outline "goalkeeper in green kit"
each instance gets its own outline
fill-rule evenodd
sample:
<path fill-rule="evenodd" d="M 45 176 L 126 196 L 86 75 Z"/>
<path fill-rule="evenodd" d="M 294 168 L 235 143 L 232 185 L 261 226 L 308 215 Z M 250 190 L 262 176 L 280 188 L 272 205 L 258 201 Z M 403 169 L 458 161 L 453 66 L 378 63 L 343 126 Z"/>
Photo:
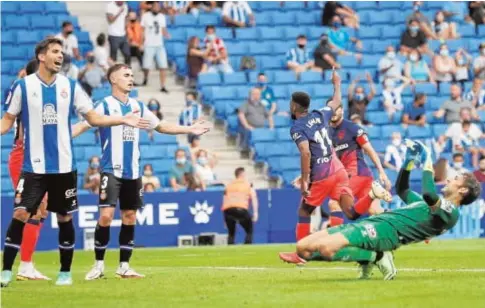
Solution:
<path fill-rule="evenodd" d="M 360 279 L 367 279 L 371 277 L 373 267 L 377 266 L 383 275 L 385 280 L 391 280 L 396 276 L 397 271 L 394 265 L 392 251 L 403 245 L 419 242 L 441 234 L 452 228 L 457 222 L 459 218 L 459 207 L 473 202 L 480 196 L 481 186 L 473 174 L 469 173 L 462 174 L 454 178 L 448 179 L 446 186 L 441 189 L 442 197 L 438 196 L 435 185 L 433 166 L 430 151 L 425 145 L 418 141 L 406 140 L 407 147 L 406 158 L 396 183 L 396 189 L 398 194 L 407 206 L 364 219 L 358 222 L 340 226 L 320 231 L 300 240 L 297 244 L 296 252 L 278 254 L 283 261 L 300 265 L 310 261 L 328 261 L 358 262 L 360 266 Z M 422 189 L 422 196 L 409 189 L 409 179 L 411 171 L 418 162 L 423 166 Z"/>

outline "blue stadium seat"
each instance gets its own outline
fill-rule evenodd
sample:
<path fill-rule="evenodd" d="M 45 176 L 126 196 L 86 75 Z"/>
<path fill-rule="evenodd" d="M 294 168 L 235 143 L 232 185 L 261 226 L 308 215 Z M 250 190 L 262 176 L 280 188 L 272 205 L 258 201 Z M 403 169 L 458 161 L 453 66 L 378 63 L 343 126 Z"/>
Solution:
<path fill-rule="evenodd" d="M 89 131 L 75 138 L 74 139 L 73 143 L 76 147 L 77 146 L 94 145 L 96 143 L 95 141 L 95 137 L 93 132 Z"/>
<path fill-rule="evenodd" d="M 191 14 L 187 14 L 183 15 L 175 15 L 174 18 L 174 25 L 182 27 L 191 27 L 197 24 L 197 18 L 195 17 Z"/>
<path fill-rule="evenodd" d="M 400 132 L 403 137 L 404 137 L 404 131 L 401 125 L 383 125 L 381 128 L 381 137 L 384 139 L 389 139 L 394 132 Z M 387 116 L 386 117 L 387 119 Z"/>
<path fill-rule="evenodd" d="M 240 85 L 242 86 L 238 86 L 236 89 L 237 98 L 243 100 L 247 100 L 247 99 L 250 94 L 250 90 L 251 92 L 252 87 L 248 85 Z"/>
<path fill-rule="evenodd" d="M 380 138 L 381 136 L 381 127 L 379 126 L 369 126 L 371 127 L 366 127 L 365 130 L 367 133 L 369 137 L 369 138 L 373 139 L 374 138 Z"/>
<path fill-rule="evenodd" d="M 245 44 L 245 45 L 249 47 L 249 54 L 254 55 L 271 55 L 272 53 L 272 45 L 270 44 L 262 44 L 259 42 L 251 42 L 249 45 Z"/>
<path fill-rule="evenodd" d="M 57 1 L 48 1 L 46 2 L 45 3 L 45 11 L 49 13 L 50 14 L 66 14 L 68 13 L 67 9 L 66 4 L 65 2 Z"/>
<path fill-rule="evenodd" d="M 10 44 L 12 45 L 16 43 L 16 38 L 17 36 L 15 32 L 13 31 L 2 31 L 1 34 L 1 42 L 2 46 L 4 46 L 8 44 Z M 4 5 L 3 3 L 2 6 Z"/>
<path fill-rule="evenodd" d="M 444 102 L 446 100 L 440 97 L 428 97 L 427 100 L 426 109 L 431 110 L 438 110 Z"/>
<path fill-rule="evenodd" d="M 17 43 L 21 45 L 24 44 L 30 45 L 33 44 L 37 43 L 40 39 L 39 35 L 38 37 L 38 32 L 34 31 L 18 31 Z"/>
<path fill-rule="evenodd" d="M 410 125 L 407 129 L 407 137 L 414 139 L 421 138 L 428 138 L 432 136 L 431 129 L 429 126 L 420 127 L 418 126 Z"/>
<path fill-rule="evenodd" d="M 300 11 L 295 14 L 296 23 L 301 26 L 304 25 L 313 25 L 314 23 L 314 21 L 308 17 L 308 13 L 306 12 Z M 289 3 L 291 2 L 287 2 L 285 3 Z M 297 1 L 296 3 L 298 3 Z"/>
<path fill-rule="evenodd" d="M 171 37 L 169 41 L 172 42 L 179 42 L 184 43 L 187 39 L 186 33 L 186 29 L 182 28 L 175 28 L 170 30 L 170 35 Z"/>
<path fill-rule="evenodd" d="M 296 75 L 293 71 L 292 71 L 286 70 L 288 71 L 275 71 L 274 74 L 273 82 L 276 84 L 292 84 L 297 82 Z"/>
<path fill-rule="evenodd" d="M 295 40 L 298 36 L 302 34 L 306 34 L 306 29 L 302 27 L 288 26 L 283 28 L 284 33 L 287 40 Z"/>
<path fill-rule="evenodd" d="M 159 144 L 163 144 L 167 145 L 172 144 L 170 145 L 175 145 L 177 144 L 177 140 L 175 135 L 158 134 L 154 134 L 153 137 L 153 142 L 158 145 Z"/>
<path fill-rule="evenodd" d="M 393 16 L 391 14 L 383 13 L 372 11 L 373 12 L 369 12 L 368 15 L 370 18 L 372 25 L 383 24 L 387 25 L 391 23 L 392 21 Z M 387 27 L 386 30 L 387 32 Z"/>
<path fill-rule="evenodd" d="M 259 36 L 259 32 L 257 28 L 245 28 L 241 29 L 236 29 L 236 38 L 239 40 L 257 40 Z"/>
<path fill-rule="evenodd" d="M 46 15 L 35 15 L 31 17 L 31 21 L 30 21 L 32 29 L 53 29 L 57 30 L 56 23 L 54 16 Z"/>
<path fill-rule="evenodd" d="M 385 11 L 393 9 L 400 9 L 401 7 L 401 2 L 397 1 L 379 1 L 378 4 L 379 9 L 383 11 Z"/>
<path fill-rule="evenodd" d="M 221 19 L 220 15 L 216 14 L 200 14 L 198 20 L 198 24 L 202 26 L 213 25 L 219 25 L 221 20 Z"/>
<path fill-rule="evenodd" d="M 301 11 L 305 9 L 306 3 L 301 1 L 286 1 L 284 2 L 283 3 L 283 9 L 286 10 L 290 10 Z"/>
<path fill-rule="evenodd" d="M 235 72 L 233 73 L 227 74 L 223 74 L 223 78 L 225 86 L 226 85 L 236 85 L 245 84 L 247 83 L 246 74 L 243 72 Z"/>
<path fill-rule="evenodd" d="M 5 25 L 6 29 L 26 29 L 30 28 L 30 22 L 28 17 L 24 16 L 11 15 L 7 15 L 5 18 Z"/>
<path fill-rule="evenodd" d="M 402 32 L 402 27 L 399 25 L 395 25 L 397 26 L 387 26 L 383 32 L 382 30 L 382 38 L 389 39 L 399 38 L 401 36 Z"/>
<path fill-rule="evenodd" d="M 259 9 L 262 11 L 280 10 L 282 9 L 280 2 L 276 1 L 272 2 L 274 1 L 265 2 L 267 1 L 263 1 L 259 3 Z"/>
<path fill-rule="evenodd" d="M 186 36 L 188 40 L 191 36 L 195 36 L 201 39 L 202 40 L 205 36 L 205 29 L 204 29 L 200 27 L 196 28 L 185 28 L 186 32 Z M 180 28 L 175 28 L 178 29 L 182 29 Z M 216 34 L 220 35 L 219 33 Z M 219 30 L 218 32 L 220 32 Z M 186 49 L 185 47 L 184 49 Z"/>
<path fill-rule="evenodd" d="M 10 134 L 3 135 L 1 138 L 1 142 L 2 148 L 11 148 L 15 137 L 13 133 L 8 133 Z"/>
<path fill-rule="evenodd" d="M 241 100 L 238 100 L 234 101 L 228 101 L 224 107 L 224 118 L 226 118 L 232 115 L 236 114 L 236 113 L 238 109 L 243 103 L 243 101 Z"/>
<path fill-rule="evenodd" d="M 343 55 L 345 56 L 341 56 L 338 58 L 338 62 L 345 68 L 356 68 L 360 66 L 355 56 L 351 55 Z"/>
<path fill-rule="evenodd" d="M 324 84 L 319 84 L 313 85 L 313 96 L 318 99 L 323 99 L 330 98 L 331 95 L 332 97 L 333 91 L 333 85 L 328 83 L 322 83 Z"/>
<path fill-rule="evenodd" d="M 275 26 L 284 25 L 295 25 L 296 20 L 295 15 L 293 12 L 274 12 L 272 18 L 273 23 Z"/>
<path fill-rule="evenodd" d="M 447 83 L 444 83 L 440 85 L 440 87 L 439 92 L 442 97 L 449 97 L 451 93 L 451 84 Z M 445 101 L 444 99 L 443 102 Z"/>
<path fill-rule="evenodd" d="M 13 186 L 11 181 L 10 178 L 6 178 L 2 177 L 1 184 L 2 182 L 2 193 L 9 192 L 13 191 Z"/>
<path fill-rule="evenodd" d="M 280 128 L 276 130 L 277 138 L 279 141 L 283 141 L 287 142 L 291 141 L 291 139 L 290 132 L 288 128 Z M 276 148 L 283 148 L 283 147 L 280 143 L 277 147 L 273 147 Z M 288 153 L 286 149 L 283 150 L 286 151 L 282 153 Z"/>
<path fill-rule="evenodd" d="M 260 72 L 254 72 L 254 71 L 249 73 L 249 81 L 251 84 L 255 84 L 258 82 L 257 79 Z M 265 72 L 264 72 L 266 76 L 268 83 L 273 83 L 273 72 L 271 71 L 267 71 Z"/>
<path fill-rule="evenodd" d="M 450 53 L 454 53 L 455 52 L 459 49 L 462 48 L 467 49 L 467 47 L 466 40 L 460 39 L 456 39 L 458 40 L 450 40 L 446 41 L 446 43 L 450 51 Z"/>
<path fill-rule="evenodd" d="M 418 93 L 422 92 L 429 96 L 431 95 L 433 96 L 437 94 L 438 92 L 436 86 L 430 83 L 419 83 L 415 85 L 415 92 Z"/>
<path fill-rule="evenodd" d="M 275 127 L 277 128 L 280 127 L 288 127 L 290 124 L 290 118 L 286 116 L 274 116 L 273 118 Z"/>
<path fill-rule="evenodd" d="M 90 39 L 89 32 L 83 31 L 79 31 L 81 32 L 76 33 L 76 35 L 80 44 L 83 43 L 90 43 Z"/>
<path fill-rule="evenodd" d="M 300 177 L 300 171 L 296 170 L 292 170 L 294 171 L 287 171 L 282 173 L 282 180 L 288 185 L 290 185 L 299 175 Z"/>
<path fill-rule="evenodd" d="M 244 56 L 248 54 L 248 46 L 246 43 L 242 42 L 234 42 L 230 43 L 226 43 L 226 47 L 229 53 L 232 55 Z"/>
<path fill-rule="evenodd" d="M 459 26 L 458 31 L 462 37 L 468 38 L 473 37 L 474 37 L 477 35 L 475 26 L 470 24 L 463 24 Z"/>
<path fill-rule="evenodd" d="M 258 12 L 254 14 L 257 26 L 268 26 L 272 25 L 273 20 L 272 17 L 272 12 Z"/>
<path fill-rule="evenodd" d="M 1 3 L 2 18 L 8 14 L 17 14 L 19 11 L 19 6 L 17 6 L 21 3 L 10 1 L 5 1 Z M 2 34 L 3 36 L 3 33 Z"/>
<path fill-rule="evenodd" d="M 290 108 L 290 101 L 288 100 L 277 100 L 276 102 L 277 106 L 277 110 L 280 111 L 285 112 L 289 112 Z"/>
<path fill-rule="evenodd" d="M 322 84 L 323 81 L 322 74 L 323 73 L 311 71 L 306 71 L 308 72 L 302 72 L 300 75 L 300 82 L 303 84 L 309 84 L 313 83 Z"/>
<path fill-rule="evenodd" d="M 359 38 L 364 39 L 374 38 L 378 38 L 381 37 L 381 33 L 380 28 L 376 27 L 368 26 L 361 26 L 358 32 L 359 34 Z"/>
<path fill-rule="evenodd" d="M 281 41 L 274 41 L 272 45 L 273 54 L 279 55 L 280 54 L 286 54 L 287 51 L 288 53 L 289 48 L 288 43 Z"/>
<path fill-rule="evenodd" d="M 320 27 L 322 26 L 317 27 L 313 26 L 315 27 L 308 27 L 307 33 L 308 37 L 308 39 L 313 40 L 315 39 L 316 40 L 320 38 L 322 34 L 327 33 L 328 33 L 329 28 L 325 27 Z"/>
<path fill-rule="evenodd" d="M 215 117 L 217 120 L 221 120 L 225 118 L 226 110 L 226 105 L 229 104 L 230 101 L 221 100 L 214 103 L 214 113 Z"/>
<path fill-rule="evenodd" d="M 264 70 L 279 69 L 283 67 L 282 63 L 282 59 L 279 57 L 266 56 L 262 56 L 261 59 L 261 68 Z"/>
<path fill-rule="evenodd" d="M 2 61 L 8 59 L 12 60 L 13 59 L 25 60 L 27 55 L 26 53 L 26 49 L 22 48 L 17 48 L 9 46 L 4 46 L 6 47 L 2 47 Z"/>
<path fill-rule="evenodd" d="M 485 37 L 485 25 L 478 25 L 478 37 L 483 37 L 481 38 Z"/>
<path fill-rule="evenodd" d="M 64 15 L 56 15 L 55 18 L 56 23 L 56 27 L 59 28 L 61 27 L 63 22 L 66 21 L 70 21 L 77 30 L 79 28 L 79 24 L 78 19 L 76 16 Z"/>
<path fill-rule="evenodd" d="M 282 38 L 283 36 L 283 32 L 282 34 L 281 28 L 274 28 L 266 27 L 263 27 L 259 28 L 259 37 L 263 40 L 278 40 Z"/>
<path fill-rule="evenodd" d="M 444 123 L 444 118 L 438 118 L 434 117 L 434 115 L 435 111 L 426 111 L 426 122 L 430 124 L 440 124 Z"/>
<path fill-rule="evenodd" d="M 250 140 L 251 144 L 253 144 L 257 142 L 270 142 L 275 140 L 275 131 L 270 130 L 265 128 L 257 128 L 252 131 L 251 132 Z"/>
<path fill-rule="evenodd" d="M 432 126 L 433 136 L 436 138 L 445 134 L 449 126 L 448 124 L 435 124 Z"/>
<path fill-rule="evenodd" d="M 288 93 L 288 86 L 286 85 L 283 85 L 279 86 L 272 86 L 273 90 L 275 97 L 275 98 L 280 99 L 285 99 L 287 98 L 289 94 Z"/>
<path fill-rule="evenodd" d="M 236 98 L 235 97 L 234 89 L 229 87 L 213 87 L 212 98 L 212 100 L 224 100 Z"/>
<path fill-rule="evenodd" d="M 221 78 L 219 74 L 215 73 L 202 73 L 198 75 L 198 83 L 197 81 L 198 87 L 201 87 L 215 85 L 220 85 L 221 83 Z"/>
<path fill-rule="evenodd" d="M 361 12 L 359 11 L 366 10 L 373 10 L 378 8 L 377 3 L 376 1 L 364 1 L 362 2 L 355 2 L 354 5 L 355 10 Z M 377 14 L 379 14 L 378 12 Z"/>
<path fill-rule="evenodd" d="M 140 144 L 145 145 L 147 145 L 151 143 L 152 141 L 149 136 L 147 132 L 145 131 L 140 131 L 139 138 L 139 140 Z"/>
<path fill-rule="evenodd" d="M 32 2 L 28 2 L 22 3 L 22 4 L 20 8 L 21 9 L 22 13 L 44 13 L 45 11 L 45 2 L 37 1 L 30 1 Z"/>

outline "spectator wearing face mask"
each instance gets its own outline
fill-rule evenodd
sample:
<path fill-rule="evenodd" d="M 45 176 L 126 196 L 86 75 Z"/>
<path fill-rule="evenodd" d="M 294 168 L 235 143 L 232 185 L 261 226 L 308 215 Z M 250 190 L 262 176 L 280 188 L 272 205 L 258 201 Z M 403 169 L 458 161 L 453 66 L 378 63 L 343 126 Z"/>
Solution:
<path fill-rule="evenodd" d="M 93 89 L 102 87 L 103 82 L 105 79 L 105 73 L 102 68 L 95 64 L 95 58 L 93 52 L 88 52 L 86 55 L 86 59 L 87 61 L 86 66 L 82 68 L 79 74 L 79 79 L 81 84 L 85 90 L 89 95 L 92 95 L 92 91 Z"/>
<path fill-rule="evenodd" d="M 450 99 L 444 102 L 440 109 L 436 111 L 434 115 L 436 118 L 440 118 L 445 117 L 445 122 L 448 123 L 460 122 L 460 115 L 463 108 L 468 110 L 463 112 L 471 111 L 472 118 L 478 119 L 478 118 L 471 102 L 462 98 L 462 92 L 460 86 L 456 84 L 452 84 L 450 87 Z"/>
<path fill-rule="evenodd" d="M 137 13 L 134 11 L 130 11 L 128 15 L 128 21 L 126 30 L 128 42 L 130 46 L 130 53 L 131 57 L 135 57 L 139 61 L 140 67 L 143 67 L 143 54 L 141 50 L 143 43 L 143 29 L 137 17 Z"/>
<path fill-rule="evenodd" d="M 88 168 L 84 176 L 84 181 L 83 188 L 89 191 L 94 194 L 99 194 L 100 184 L 100 162 L 99 157 L 95 156 L 94 156 L 90 158 Z"/>
<path fill-rule="evenodd" d="M 362 58 L 361 54 L 357 54 L 350 50 L 353 48 L 349 45 L 352 43 L 355 45 L 353 49 L 358 50 L 362 50 L 363 46 L 361 41 L 354 37 L 350 37 L 348 33 L 342 28 L 342 24 L 341 20 L 339 16 L 334 16 L 332 20 L 332 24 L 330 29 L 328 32 L 328 37 L 330 45 L 333 51 L 341 55 L 354 55 L 359 62 Z"/>
<path fill-rule="evenodd" d="M 414 51 L 418 51 L 421 53 L 431 53 L 427 45 L 427 40 L 426 36 L 423 31 L 420 30 L 419 23 L 417 20 L 410 20 L 408 24 L 408 28 L 402 33 L 400 43 L 400 51 L 403 55 L 407 55 Z"/>
<path fill-rule="evenodd" d="M 100 33 L 97 37 L 96 39 L 96 43 L 97 45 L 93 51 L 93 52 L 95 59 L 95 63 L 100 67 L 106 72 L 107 72 L 108 68 L 114 64 L 114 62 L 109 56 L 108 51 L 106 47 L 106 37 L 104 33 Z"/>
<path fill-rule="evenodd" d="M 151 193 L 155 192 L 156 188 L 155 187 L 152 183 L 148 183 L 144 185 L 144 193 Z"/>
<path fill-rule="evenodd" d="M 150 112 L 152 112 L 159 120 L 163 120 L 163 115 L 161 111 L 161 106 L 158 100 L 157 100 L 153 98 L 151 99 L 150 99 L 147 105 Z"/>
<path fill-rule="evenodd" d="M 213 167 L 209 159 L 208 154 L 205 150 L 199 150 L 196 155 L 195 171 L 196 173 L 205 184 L 207 186 L 213 185 L 215 183 L 216 179 L 215 175 L 213 171 Z"/>
<path fill-rule="evenodd" d="M 425 107 L 427 96 L 423 93 L 416 93 L 413 103 L 407 104 L 404 110 L 403 115 L 402 122 L 405 127 L 409 125 L 423 126 L 427 125 L 426 116 L 426 111 Z"/>
<path fill-rule="evenodd" d="M 398 132 L 394 132 L 392 135 L 392 143 L 386 147 L 383 164 L 387 168 L 392 170 L 399 171 L 402 166 L 404 159 L 406 151 L 406 146 L 402 142 L 401 134 Z"/>
<path fill-rule="evenodd" d="M 485 82 L 477 78 L 473 79 L 473 84 L 471 90 L 465 95 L 465 99 L 471 102 L 475 109 L 480 110 L 485 110 L 485 90 L 482 86 Z"/>
<path fill-rule="evenodd" d="M 485 80 L 485 42 L 482 42 L 479 47 L 479 51 L 480 53 L 478 57 L 474 60 L 473 65 L 474 74 L 475 78 L 481 79 L 482 81 Z"/>
<path fill-rule="evenodd" d="M 464 83 L 468 81 L 470 78 L 469 73 L 469 69 L 471 64 L 472 58 L 472 56 L 466 52 L 463 48 L 459 48 L 455 55 L 455 63 L 456 67 L 455 78 L 456 82 L 460 82 L 462 86 L 462 88 L 464 87 Z"/>
<path fill-rule="evenodd" d="M 202 113 L 202 107 L 196 100 L 196 94 L 192 92 L 186 93 L 186 105 L 182 111 L 179 117 L 179 124 L 183 126 L 190 126 L 196 121 L 202 118 L 203 114 Z M 189 143 L 194 136 L 190 133 L 188 136 Z"/>
<path fill-rule="evenodd" d="M 451 167 L 447 168 L 447 177 L 448 179 L 457 177 L 458 176 L 465 173 L 469 172 L 466 168 L 462 167 L 464 166 L 464 157 L 462 153 L 455 153 L 454 155 L 453 153 L 452 163 Z"/>
<path fill-rule="evenodd" d="M 341 16 L 343 20 L 344 25 L 348 27 L 355 28 L 359 28 L 359 18 L 358 14 L 349 7 L 340 3 L 336 1 L 326 1 L 323 8 L 322 17 L 322 25 L 327 27 L 332 25 L 332 21 L 334 16 Z"/>
<path fill-rule="evenodd" d="M 266 75 L 263 73 L 259 73 L 258 76 L 257 88 L 259 88 L 261 92 L 261 102 L 266 109 L 270 114 L 274 114 L 276 112 L 277 108 L 276 100 L 274 94 L 273 89 L 268 84 Z"/>
<path fill-rule="evenodd" d="M 185 173 L 194 173 L 193 167 L 191 163 L 187 161 L 186 155 L 184 149 L 178 149 L 175 154 L 175 162 L 174 166 L 170 169 L 170 185 L 173 190 L 176 191 L 187 187 L 187 183 L 184 176 Z"/>
<path fill-rule="evenodd" d="M 484 183 L 485 183 L 485 156 L 482 156 L 480 159 L 478 169 L 473 173 L 479 182 Z"/>
<path fill-rule="evenodd" d="M 481 1 L 472 1 L 468 2 L 469 15 L 475 24 L 478 25 L 485 24 L 485 2 Z"/>
<path fill-rule="evenodd" d="M 456 28 L 456 24 L 452 22 L 446 22 L 445 19 L 444 13 L 441 11 L 437 11 L 439 12 L 436 12 L 434 21 L 431 24 L 431 28 L 433 32 L 433 39 L 445 40 L 456 39 L 458 38 L 458 36 Z"/>
<path fill-rule="evenodd" d="M 385 56 L 381 58 L 378 64 L 379 75 L 381 80 L 387 79 L 391 79 L 396 81 L 401 79 L 402 76 L 403 64 L 396 56 L 395 48 L 391 44 L 386 48 L 386 52 Z"/>
<path fill-rule="evenodd" d="M 72 23 L 68 21 L 64 21 L 62 24 L 62 31 L 55 36 L 63 41 L 63 53 L 77 60 L 81 59 L 80 52 L 79 54 L 78 40 L 76 36 L 73 32 L 74 32 L 74 27 Z"/>
<path fill-rule="evenodd" d="M 188 173 L 188 172 L 184 174 L 184 180 L 186 184 L 186 190 L 189 191 L 202 191 L 204 190 L 203 185 L 203 183 L 197 181 L 196 176 L 195 178 L 194 173 Z"/>
<path fill-rule="evenodd" d="M 163 13 L 173 18 L 173 16 L 185 14 L 188 12 L 189 6 L 189 1 L 163 1 L 163 10 L 162 8 Z"/>
<path fill-rule="evenodd" d="M 366 94 L 362 86 L 355 86 L 360 81 L 360 77 L 358 77 L 353 81 L 349 87 L 348 92 L 349 111 L 349 115 L 358 114 L 362 120 L 365 125 L 370 124 L 366 119 L 365 113 L 366 115 L 367 106 L 374 97 L 376 93 L 375 87 L 371 75 L 367 71 L 366 76 L 367 80 L 370 89 L 370 93 Z"/>
<path fill-rule="evenodd" d="M 396 83 L 394 80 L 389 78 L 384 80 L 383 84 L 384 88 L 382 92 L 382 100 L 384 108 L 388 115 L 391 121 L 393 118 L 395 113 L 403 110 L 404 106 L 402 102 L 402 93 L 405 88 L 410 84 L 409 78 L 401 77 L 402 83 L 396 87 Z"/>
<path fill-rule="evenodd" d="M 249 26 L 255 26 L 256 23 L 254 15 L 251 8 L 247 2 L 248 1 L 227 1 L 223 4 L 222 13 L 222 18 L 224 22 L 227 26 L 241 28 Z"/>
<path fill-rule="evenodd" d="M 233 69 L 230 64 L 229 61 L 228 53 L 225 46 L 224 41 L 220 38 L 216 36 L 216 28 L 212 25 L 208 25 L 206 28 L 206 36 L 204 40 L 205 48 L 208 49 L 207 62 L 207 68 L 208 72 L 213 73 L 221 72 L 222 73 L 232 73 Z"/>
<path fill-rule="evenodd" d="M 292 48 L 288 51 L 286 55 L 287 63 L 287 67 L 298 75 L 301 73 L 312 69 L 314 65 L 314 62 L 310 56 L 310 51 L 306 48 L 307 44 L 307 39 L 305 35 L 299 35 L 297 38 L 297 47 Z"/>
<path fill-rule="evenodd" d="M 154 185 L 155 190 L 156 189 L 160 188 L 160 181 L 158 177 L 153 174 L 153 168 L 151 164 L 146 164 L 143 168 L 142 183 L 143 185 L 150 184 Z"/>
<path fill-rule="evenodd" d="M 68 55 L 64 55 L 64 57 L 60 73 L 65 76 L 72 79 L 76 80 L 78 79 L 79 71 L 78 67 L 73 63 L 72 62 L 72 58 Z"/>
<path fill-rule="evenodd" d="M 407 78 L 411 79 L 413 84 L 418 83 L 424 83 L 428 82 L 435 83 L 433 76 L 430 71 L 427 63 L 422 58 L 421 53 L 417 50 L 411 50 L 408 56 L 408 60 L 405 64 L 405 69 L 404 67 L 405 75 Z"/>
<path fill-rule="evenodd" d="M 315 70 L 320 71 L 330 70 L 334 68 L 339 69 L 342 67 L 337 61 L 337 55 L 332 52 L 331 47 L 329 43 L 328 36 L 327 34 L 322 34 L 320 38 L 319 44 L 314 51 L 313 56 L 314 56 Z"/>
<path fill-rule="evenodd" d="M 439 83 L 444 82 L 452 82 L 456 73 L 456 67 L 454 59 L 450 56 L 448 48 L 446 44 L 441 44 L 439 49 L 439 53 L 433 57 L 433 67 L 435 78 Z"/>
<path fill-rule="evenodd" d="M 408 23 L 412 21 L 416 21 L 420 31 L 428 38 L 433 39 L 435 39 L 433 31 L 431 27 L 431 24 L 428 18 L 421 11 L 422 1 L 413 1 L 413 13 L 407 17 L 406 22 Z"/>

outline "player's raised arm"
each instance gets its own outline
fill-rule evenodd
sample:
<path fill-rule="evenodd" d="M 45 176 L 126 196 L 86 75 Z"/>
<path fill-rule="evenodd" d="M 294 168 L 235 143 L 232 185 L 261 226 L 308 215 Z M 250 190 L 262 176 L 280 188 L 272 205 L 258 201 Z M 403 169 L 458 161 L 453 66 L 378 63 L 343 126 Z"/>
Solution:
<path fill-rule="evenodd" d="M 327 103 L 327 106 L 331 107 L 333 111 L 334 111 L 340 107 L 342 103 L 341 84 L 341 79 L 335 68 L 333 68 L 332 75 L 332 83 L 334 87 L 334 92 L 330 102 Z"/>
<path fill-rule="evenodd" d="M 407 204 L 414 203 L 414 202 L 423 201 L 423 200 L 419 194 L 409 189 L 409 185 L 410 171 L 414 168 L 415 162 L 417 158 L 417 149 L 415 149 L 413 141 L 406 140 L 406 144 L 407 148 L 405 161 L 404 161 L 401 169 L 399 172 L 395 185 L 396 191 L 400 198 Z"/>
<path fill-rule="evenodd" d="M 193 125 L 189 126 L 183 126 L 162 121 L 156 126 L 155 130 L 160 133 L 175 135 L 178 134 L 188 134 L 201 135 L 209 131 L 213 127 L 212 123 L 204 121 L 196 121 Z"/>
<path fill-rule="evenodd" d="M 76 123 L 72 127 L 72 138 L 75 138 L 87 131 L 92 127 L 86 122 L 84 121 Z"/>
<path fill-rule="evenodd" d="M 387 190 L 391 190 L 391 184 L 386 174 L 382 165 L 379 157 L 377 153 L 370 142 L 365 142 L 361 147 L 367 154 L 374 164 L 378 170 L 379 174 L 379 178 L 380 180 Z M 365 135 L 364 139 L 367 139 L 367 136 Z"/>

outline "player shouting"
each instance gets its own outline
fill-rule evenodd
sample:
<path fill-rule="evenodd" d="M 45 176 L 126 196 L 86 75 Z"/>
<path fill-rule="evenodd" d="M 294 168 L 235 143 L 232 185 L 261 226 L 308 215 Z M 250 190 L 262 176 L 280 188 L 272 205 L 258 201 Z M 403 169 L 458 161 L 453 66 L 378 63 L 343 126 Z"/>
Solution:
<path fill-rule="evenodd" d="M 299 241 L 310 233 L 310 217 L 313 211 L 328 197 L 334 200 L 338 200 L 345 214 L 352 220 L 367 212 L 372 203 L 372 199 L 376 198 L 390 200 L 391 196 L 379 183 L 374 182 L 368 198 L 361 198 L 354 207 L 354 198 L 349 187 L 349 179 L 344 167 L 336 155 L 332 146 L 332 142 L 329 136 L 330 122 L 335 110 L 341 107 L 341 92 L 340 77 L 334 69 L 332 77 L 332 82 L 334 86 L 334 92 L 333 97 L 323 109 L 309 111 L 310 98 L 305 92 L 296 92 L 292 94 L 292 100 L 290 106 L 292 118 L 294 123 L 291 129 L 291 136 L 297 145 L 300 152 L 301 164 L 301 174 L 300 185 L 303 198 L 298 210 L 298 222 L 296 228 L 296 236 Z"/>
<path fill-rule="evenodd" d="M 433 165 L 429 149 L 419 142 L 408 141 L 406 159 L 400 172 L 396 184 L 396 188 L 400 197 L 408 206 L 364 219 L 359 222 L 340 226 L 320 231 L 309 236 L 298 242 L 296 253 L 280 253 L 280 258 L 286 262 L 300 264 L 309 261 L 333 261 L 356 262 L 360 264 L 360 279 L 369 279 L 376 264 L 386 280 L 391 280 L 396 276 L 397 272 L 393 262 L 392 251 L 403 245 L 419 242 L 441 234 L 452 228 L 457 222 L 459 218 L 459 207 L 473 202 L 480 196 L 481 186 L 473 174 L 467 173 L 449 179 L 445 187 L 441 190 L 443 197 L 437 195 L 434 179 Z M 422 196 L 413 191 L 409 190 L 409 178 L 415 162 L 423 162 Z"/>
<path fill-rule="evenodd" d="M 110 227 L 118 200 L 120 204 L 122 226 L 119 234 L 120 262 L 115 275 L 119 278 L 140 278 L 144 277 L 129 266 L 130 260 L 134 246 L 136 211 L 143 206 L 143 189 L 139 163 L 140 157 L 140 150 L 139 146 L 140 134 L 139 129 L 121 125 L 100 129 L 101 144 L 103 153 L 101 160 L 101 183 L 99 199 L 100 216 L 95 231 L 95 264 L 85 277 L 86 280 L 95 280 L 103 277 L 105 268 L 104 262 L 105 252 L 110 239 Z M 170 134 L 189 134 L 200 135 L 206 133 L 211 128 L 211 124 L 207 122 L 198 122 L 191 126 L 180 126 L 160 121 L 143 103 L 129 97 L 134 84 L 134 77 L 131 68 L 124 64 L 116 64 L 107 71 L 107 77 L 112 87 L 112 94 L 96 104 L 95 111 L 101 115 L 135 113 L 149 122 L 149 128 L 161 133 Z M 74 132 L 74 137 L 91 128 L 87 123 Z"/>

